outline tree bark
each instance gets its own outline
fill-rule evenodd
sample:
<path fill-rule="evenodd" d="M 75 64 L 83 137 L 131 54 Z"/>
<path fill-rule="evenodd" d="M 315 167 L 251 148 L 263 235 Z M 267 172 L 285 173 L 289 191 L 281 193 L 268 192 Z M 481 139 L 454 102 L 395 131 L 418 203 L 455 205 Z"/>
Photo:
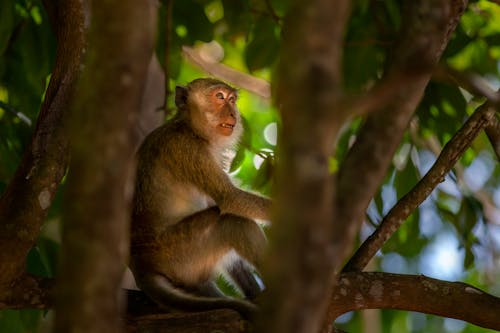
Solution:
<path fill-rule="evenodd" d="M 368 309 L 394 309 L 419 312 L 463 320 L 482 327 L 500 330 L 500 318 L 497 314 L 500 310 L 500 299 L 465 283 L 443 281 L 422 276 L 366 272 L 350 272 L 340 274 L 339 283 L 332 294 L 333 306 L 332 310 L 335 317 L 347 312 Z M 183 333 L 208 332 L 216 331 L 232 333 L 237 332 L 255 332 L 253 325 L 245 320 L 235 310 L 225 309 L 211 311 L 183 313 L 174 311 L 169 313 L 149 299 L 142 291 L 128 290 L 127 295 L 128 304 L 127 313 L 124 320 L 127 332 Z M 25 294 L 19 294 L 14 303 L 7 305 L 0 303 L 0 310 L 7 309 L 30 308 L 30 303 Z M 51 307 L 51 303 L 43 303 L 39 308 L 47 309 Z M 50 293 L 51 287 L 45 287 L 45 293 Z"/>
<path fill-rule="evenodd" d="M 57 293 L 55 332 L 122 332 L 120 318 L 121 300 L 120 283 L 128 252 L 129 206 L 133 189 L 132 182 L 134 166 L 134 125 L 137 120 L 149 62 L 153 51 L 155 20 L 155 12 L 148 1 L 120 0 L 91 1 L 91 22 L 89 36 L 89 47 L 85 69 L 80 82 L 70 124 L 72 148 L 72 156 L 63 213 L 64 223 L 61 265 Z"/>
<path fill-rule="evenodd" d="M 64 129 L 68 109 L 80 68 L 82 54 L 84 47 L 84 15 L 80 1 L 74 0 L 52 2 L 51 19 L 58 24 L 57 35 L 58 44 L 55 65 L 30 145 L 26 149 L 20 165 L 5 191 L 0 198 L 0 272 L 0 299 L 8 299 L 13 291 L 18 289 L 16 285 L 37 284 L 36 280 L 24 274 L 26 256 L 35 243 L 43 221 L 51 204 L 58 186 L 65 173 L 68 161 L 68 139 Z"/>
<path fill-rule="evenodd" d="M 268 294 L 265 299 L 262 311 L 263 316 L 258 326 L 257 332 L 318 332 L 328 300 L 327 296 L 331 283 L 332 265 L 334 261 L 332 247 L 332 205 L 333 187 L 328 160 L 333 148 L 333 143 L 343 119 L 329 120 L 336 110 L 336 102 L 340 97 L 342 47 L 345 23 L 349 16 L 349 1 L 316 0 L 311 2 L 296 1 L 285 19 L 280 64 L 278 71 L 277 100 L 282 116 L 282 128 L 279 145 L 279 164 L 276 202 L 276 212 L 271 230 L 271 247 L 264 271 Z"/>
<path fill-rule="evenodd" d="M 500 298 L 488 294 L 474 287 L 464 283 L 443 281 L 423 276 L 405 275 L 385 273 L 352 273 L 341 273 L 340 282 L 333 295 L 333 305 L 330 309 L 333 313 L 333 317 L 337 317 L 345 312 L 366 309 L 395 309 L 418 312 L 463 320 L 482 327 L 498 330 L 500 329 Z"/>

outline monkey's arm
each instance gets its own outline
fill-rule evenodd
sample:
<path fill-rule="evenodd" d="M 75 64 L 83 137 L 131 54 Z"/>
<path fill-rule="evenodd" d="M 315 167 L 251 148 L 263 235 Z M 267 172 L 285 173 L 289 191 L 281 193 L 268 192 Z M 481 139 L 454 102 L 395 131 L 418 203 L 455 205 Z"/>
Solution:
<path fill-rule="evenodd" d="M 208 181 L 200 182 L 199 185 L 202 190 L 214 199 L 222 214 L 226 213 L 246 217 L 252 219 L 270 220 L 271 200 L 263 197 L 243 190 L 236 187 L 232 182 L 230 178 L 224 171 L 217 167 L 217 172 L 213 172 L 212 175 L 206 175 Z"/>
<path fill-rule="evenodd" d="M 237 188 L 232 182 L 230 178 L 213 158 L 207 146 L 198 143 L 189 145 L 192 149 L 184 154 L 183 157 L 175 161 L 169 160 L 175 164 L 171 165 L 176 174 L 176 178 L 184 182 L 193 184 L 209 196 L 213 198 L 222 213 L 228 213 L 254 219 L 270 220 L 270 214 L 271 200 L 255 194 Z M 174 154 L 172 156 L 179 156 Z"/>
<path fill-rule="evenodd" d="M 233 185 L 233 190 L 227 194 L 227 197 L 217 203 L 220 208 L 222 213 L 228 213 L 242 216 L 253 219 L 270 220 L 271 201 L 270 199 L 239 189 Z"/>

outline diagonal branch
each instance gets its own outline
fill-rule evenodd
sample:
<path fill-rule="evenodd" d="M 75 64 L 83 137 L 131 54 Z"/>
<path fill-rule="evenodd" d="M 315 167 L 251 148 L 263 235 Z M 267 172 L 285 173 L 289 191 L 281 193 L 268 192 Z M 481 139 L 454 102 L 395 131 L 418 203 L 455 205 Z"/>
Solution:
<path fill-rule="evenodd" d="M 482 129 L 491 121 L 495 113 L 494 109 L 487 105 L 483 105 L 477 109 L 461 128 L 444 147 L 441 153 L 431 168 L 421 180 L 417 183 L 413 189 L 400 199 L 394 207 L 389 211 L 373 234 L 367 238 L 345 266 L 344 271 L 358 271 L 363 269 L 368 262 L 414 210 L 426 199 L 438 184 L 444 180 L 445 175 L 449 172 Z"/>
<path fill-rule="evenodd" d="M 333 295 L 333 310 L 335 318 L 348 311 L 368 309 L 394 309 L 419 312 L 463 320 L 482 327 L 498 330 L 500 329 L 500 299 L 465 283 L 444 281 L 422 276 L 405 275 L 385 273 L 360 272 L 341 273 L 340 282 Z"/>

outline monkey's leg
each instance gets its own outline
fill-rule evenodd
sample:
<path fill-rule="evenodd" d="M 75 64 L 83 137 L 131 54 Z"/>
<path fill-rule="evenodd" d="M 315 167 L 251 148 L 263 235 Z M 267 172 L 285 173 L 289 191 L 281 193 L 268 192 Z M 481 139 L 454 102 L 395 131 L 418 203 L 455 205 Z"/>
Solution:
<path fill-rule="evenodd" d="M 221 216 L 216 206 L 192 215 L 173 225 L 168 227 L 147 253 L 138 253 L 132 256 L 135 268 L 134 273 L 141 289 L 160 305 L 188 310 L 204 310 L 222 308 L 233 308 L 247 317 L 252 316 L 257 310 L 256 306 L 246 301 L 225 297 L 211 297 L 199 296 L 200 293 L 212 296 L 218 296 L 219 292 L 212 280 L 214 271 L 225 255 L 233 250 L 255 265 L 266 243 L 265 237 L 257 224 L 250 220 L 230 215 Z"/>
<path fill-rule="evenodd" d="M 267 243 L 264 233 L 254 221 L 239 216 L 228 214 L 219 215 L 218 207 L 213 207 L 187 217 L 174 225 L 167 228 L 161 238 L 161 251 L 158 255 L 158 266 L 161 266 L 161 272 L 171 280 L 174 284 L 186 287 L 186 289 L 194 289 L 212 278 L 214 270 L 226 254 L 233 250 L 252 265 L 258 267 Z"/>
<path fill-rule="evenodd" d="M 241 289 L 247 299 L 254 299 L 262 290 L 262 288 L 257 281 L 254 275 L 254 269 L 249 265 L 242 260 L 237 260 L 232 263 L 228 270 L 228 273 Z"/>
<path fill-rule="evenodd" d="M 227 240 L 229 245 L 242 257 L 248 261 L 249 263 L 258 268 L 263 257 L 264 252 L 267 246 L 267 240 L 264 233 L 257 223 L 252 220 L 239 216 L 231 214 L 222 214 L 218 221 L 216 230 L 218 238 Z"/>

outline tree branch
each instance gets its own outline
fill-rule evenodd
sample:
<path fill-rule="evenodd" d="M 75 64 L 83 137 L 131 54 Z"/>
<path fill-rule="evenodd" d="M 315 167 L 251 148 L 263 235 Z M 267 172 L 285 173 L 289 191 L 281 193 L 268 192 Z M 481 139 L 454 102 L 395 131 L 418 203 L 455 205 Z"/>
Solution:
<path fill-rule="evenodd" d="M 84 44 L 84 15 L 81 5 L 81 1 L 75 0 L 61 1 L 57 9 L 58 13 L 57 17 L 58 21 L 57 37 L 58 45 L 54 69 L 51 78 L 30 144 L 26 149 L 22 160 L 8 186 L 0 198 L 0 272 L 0 298 L 3 298 L 1 294 L 8 291 L 10 285 L 24 272 L 25 260 L 28 253 L 38 236 L 42 222 L 46 215 L 61 179 L 66 171 L 68 159 L 68 139 L 64 131 L 66 113 L 73 93 L 74 84 L 79 73 L 80 61 Z"/>
<path fill-rule="evenodd" d="M 431 193 L 438 184 L 443 181 L 445 176 L 457 162 L 462 155 L 479 133 L 491 120 L 494 116 L 494 110 L 487 105 L 483 105 L 476 110 L 473 114 L 457 132 L 444 147 L 441 153 L 431 168 L 412 190 L 402 197 L 393 208 L 389 211 L 373 234 L 367 238 L 352 257 L 344 268 L 344 272 L 362 270 L 376 253 L 409 216 Z"/>
<path fill-rule="evenodd" d="M 332 223 L 333 211 L 332 199 L 334 188 L 328 162 L 338 131 L 344 120 L 339 108 L 342 86 L 342 48 L 346 25 L 350 15 L 350 1 L 313 0 L 308 2 L 295 1 L 290 7 L 284 21 L 276 90 L 276 102 L 280 109 L 282 117 L 276 199 L 274 203 L 275 216 L 271 230 L 270 250 L 263 271 L 268 292 L 263 303 L 262 317 L 256 332 L 291 333 L 315 332 L 320 329 L 324 313 L 328 304 L 334 273 L 333 265 L 336 254 L 333 249 Z M 336 119 L 331 118 L 336 113 Z"/>
<path fill-rule="evenodd" d="M 210 62 L 203 59 L 195 49 L 184 45 L 181 50 L 188 60 L 209 74 L 252 92 L 264 98 L 269 99 L 271 96 L 271 91 L 270 84 L 264 80 L 257 78 L 245 73 L 238 71 L 218 62 Z"/>
<path fill-rule="evenodd" d="M 463 320 L 482 327 L 498 330 L 500 329 L 500 299 L 465 283 L 443 281 L 423 276 L 402 275 L 386 273 L 359 272 L 341 273 L 340 282 L 333 296 L 332 309 L 334 318 L 348 311 L 368 309 L 394 309 L 418 312 Z"/>
<path fill-rule="evenodd" d="M 332 295 L 335 305 L 332 309 L 334 318 L 346 312 L 367 309 L 394 309 L 419 312 L 463 320 L 485 328 L 500 329 L 500 318 L 497 314 L 500 310 L 500 299 L 465 283 L 443 281 L 422 276 L 367 272 L 350 272 L 340 274 L 339 283 Z M 124 290 L 128 301 L 127 313 L 124 318 L 128 333 L 150 331 L 162 333 L 178 333 L 182 332 L 201 333 L 218 330 L 228 332 L 252 332 L 252 323 L 245 320 L 235 310 L 227 309 L 199 312 L 187 312 L 166 311 L 148 298 L 143 292 L 135 290 Z M 51 295 L 54 281 L 47 279 L 36 279 L 38 285 L 36 289 L 38 294 L 14 293 L 8 303 L 0 300 L 0 309 L 23 309 L 27 308 L 48 309 L 52 307 Z"/>
<path fill-rule="evenodd" d="M 147 76 L 147 71 L 153 52 L 154 37 L 156 26 L 156 13 L 150 1 L 119 0 L 107 1 L 92 0 L 91 24 L 89 30 L 89 50 L 73 105 L 68 129 L 71 134 L 71 162 L 67 180 L 63 209 L 64 225 L 62 238 L 60 270 L 57 288 L 56 313 L 53 332 L 121 332 L 122 324 L 120 317 L 122 307 L 119 287 L 122 277 L 129 245 L 130 204 L 132 197 L 135 147 L 134 126 L 137 121 Z M 137 22 L 142 22 L 141 28 L 137 29 Z"/>
<path fill-rule="evenodd" d="M 3 292 L 0 296 L 0 310 L 9 309 L 47 309 L 53 306 L 54 297 L 53 297 L 55 282 L 53 279 L 37 277 L 27 274 L 23 274 L 12 283 L 7 291 Z"/>
<path fill-rule="evenodd" d="M 252 331 L 248 322 L 241 318 L 240 314 L 233 310 L 227 309 L 222 309 L 203 312 L 189 313 L 162 313 L 150 315 L 143 315 L 135 317 L 127 317 L 126 321 L 127 333 L 153 332 L 158 333 L 195 333 L 218 332 L 245 333 L 251 333 Z"/>

